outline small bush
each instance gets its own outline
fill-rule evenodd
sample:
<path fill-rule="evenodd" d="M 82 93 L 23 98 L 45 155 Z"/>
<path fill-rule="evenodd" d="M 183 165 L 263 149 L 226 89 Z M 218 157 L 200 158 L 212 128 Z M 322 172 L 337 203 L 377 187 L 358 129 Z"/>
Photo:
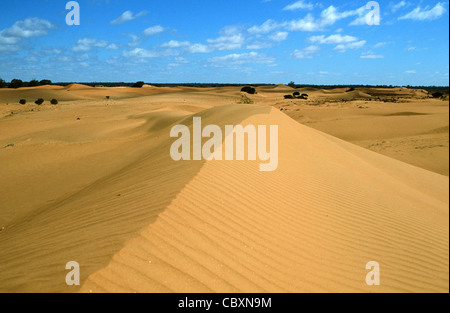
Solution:
<path fill-rule="evenodd" d="M 355 91 L 355 88 L 352 87 L 350 88 L 345 92 L 350 92 Z"/>
<path fill-rule="evenodd" d="M 140 81 L 136 82 L 133 86 L 133 88 L 141 88 L 143 87 L 145 83 L 143 81 Z"/>
<path fill-rule="evenodd" d="M 34 102 L 36 103 L 34 104 L 41 105 L 44 103 L 44 99 L 40 98 Z"/>
<path fill-rule="evenodd" d="M 307 94 L 303 94 L 302 93 L 301 98 L 307 100 L 309 97 L 309 95 Z"/>
<path fill-rule="evenodd" d="M 295 97 L 299 97 L 300 96 L 300 92 L 296 91 L 298 92 L 294 92 L 293 95 Z"/>
<path fill-rule="evenodd" d="M 52 99 L 51 102 L 52 105 L 57 105 L 58 103 L 58 101 L 56 99 Z"/>
<path fill-rule="evenodd" d="M 295 98 L 291 95 L 285 95 L 284 98 L 287 99 L 293 99 Z"/>
<path fill-rule="evenodd" d="M 27 104 L 26 103 L 26 99 L 20 99 L 19 103 L 23 105 Z"/>
<path fill-rule="evenodd" d="M 240 103 L 247 104 L 252 104 L 254 103 L 252 99 L 248 98 L 246 95 L 242 95 L 242 97 Z"/>
<path fill-rule="evenodd" d="M 254 94 L 256 93 L 256 89 L 252 87 L 248 86 L 244 87 L 241 90 L 241 92 L 245 92 L 249 94 Z"/>
<path fill-rule="evenodd" d="M 110 98 L 110 96 L 106 96 L 106 99 L 109 100 Z"/>
<path fill-rule="evenodd" d="M 432 97 L 435 98 L 439 98 L 443 97 L 443 93 L 438 91 L 439 92 L 436 92 L 432 93 Z"/>

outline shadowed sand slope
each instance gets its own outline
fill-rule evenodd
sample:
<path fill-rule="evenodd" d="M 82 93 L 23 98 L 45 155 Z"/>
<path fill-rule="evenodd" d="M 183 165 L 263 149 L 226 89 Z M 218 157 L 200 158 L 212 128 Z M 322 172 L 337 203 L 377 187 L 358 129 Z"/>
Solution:
<path fill-rule="evenodd" d="M 126 162 L 117 164 L 114 170 L 93 180 L 91 184 L 35 211 L 28 212 L 0 234 L 0 291 L 119 292 L 434 292 L 448 292 L 449 262 L 448 178 L 374 153 L 300 124 L 273 108 L 256 106 L 228 105 L 207 109 L 195 114 L 161 110 L 132 117 L 143 121 L 136 127 L 140 135 L 126 141 L 126 146 L 131 152 Z M 279 125 L 279 168 L 273 172 L 259 172 L 259 161 L 195 161 L 175 162 L 170 158 L 169 151 L 172 140 L 168 140 L 171 127 L 179 123 L 192 127 L 193 116 L 201 116 L 203 125 Z M 74 289 L 65 285 L 65 264 L 73 259 L 81 265 L 82 287 Z M 365 264 L 375 260 L 381 265 L 381 287 L 367 287 Z M 115 150 L 108 156 L 126 157 Z"/>

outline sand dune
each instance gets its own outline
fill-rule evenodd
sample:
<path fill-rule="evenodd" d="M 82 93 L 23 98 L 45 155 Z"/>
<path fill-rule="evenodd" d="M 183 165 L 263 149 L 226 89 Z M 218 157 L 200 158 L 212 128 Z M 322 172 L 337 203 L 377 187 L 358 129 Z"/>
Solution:
<path fill-rule="evenodd" d="M 278 109 L 277 96 L 261 88 L 252 105 L 237 104 L 240 97 L 239 88 L 184 89 L 180 88 L 134 90 L 114 88 L 92 88 L 92 92 L 80 87 L 72 92 L 80 100 L 56 106 L 43 106 L 39 111 L 29 112 L 22 108 L 19 113 L 0 119 L 0 164 L 1 176 L 0 245 L 0 291 L 7 292 L 375 292 L 449 292 L 449 208 L 448 177 L 378 154 L 310 127 L 315 123 L 302 125 Z M 193 116 L 201 116 L 203 124 L 230 125 L 279 125 L 279 168 L 273 172 L 259 172 L 259 161 L 210 161 L 176 162 L 171 159 L 169 133 L 172 126 L 181 123 L 192 127 Z M 68 287 L 65 283 L 65 264 L 73 260 L 81 264 L 81 287 Z M 381 265 L 381 286 L 367 287 L 365 264 L 375 260 Z M 426 123 L 420 129 L 421 134 L 433 130 L 441 134 L 449 129 L 430 121 L 431 130 Z M 115 93 L 118 99 L 109 101 L 85 99 Z M 428 115 L 409 115 L 382 118 L 424 118 Z M 0 91 L 0 102 L 11 96 Z M 417 112 L 421 110 L 402 110 L 397 112 Z M 327 108 L 306 108 L 312 110 L 323 110 Z"/>

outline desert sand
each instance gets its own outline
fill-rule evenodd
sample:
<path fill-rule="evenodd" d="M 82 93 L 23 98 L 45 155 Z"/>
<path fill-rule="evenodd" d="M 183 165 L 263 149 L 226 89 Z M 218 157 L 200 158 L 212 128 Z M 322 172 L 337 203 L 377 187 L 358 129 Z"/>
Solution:
<path fill-rule="evenodd" d="M 245 104 L 239 87 L 205 88 L 182 87 L 170 88 L 96 88 L 79 85 L 51 86 L 0 91 L 0 292 L 379 292 L 449 292 L 449 102 L 427 98 L 426 92 L 401 88 L 391 90 L 359 89 L 353 91 L 308 89 L 309 100 L 284 100 L 283 95 L 296 91 L 285 85 L 258 87 L 256 95 L 246 95 L 253 103 Z M 171 127 L 180 123 L 192 126 L 193 116 L 200 116 L 205 124 L 228 125 L 279 125 L 279 166 L 275 172 L 260 172 L 256 161 L 173 161 L 168 152 L 173 141 L 169 136 Z M 81 286 L 67 286 L 65 264 L 74 260 L 81 265 Z M 365 281 L 368 261 L 378 261 L 381 272 L 381 286 L 368 286 Z M 47 101 L 41 107 L 32 103 L 40 97 Z M 378 98 L 392 97 L 396 102 L 381 102 Z M 58 99 L 59 105 L 49 105 L 51 98 Z M 23 97 L 29 104 L 17 104 Z"/>

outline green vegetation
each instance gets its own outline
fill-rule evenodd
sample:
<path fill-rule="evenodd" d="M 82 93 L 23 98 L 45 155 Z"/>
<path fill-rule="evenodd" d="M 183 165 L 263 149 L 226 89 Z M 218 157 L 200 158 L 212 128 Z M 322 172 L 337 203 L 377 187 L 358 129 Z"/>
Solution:
<path fill-rule="evenodd" d="M 143 87 L 145 83 L 143 81 L 139 81 L 137 82 L 131 87 L 136 88 L 141 88 Z"/>
<path fill-rule="evenodd" d="M 57 105 L 58 103 L 59 102 L 55 99 L 53 99 L 49 102 L 53 105 Z"/>
<path fill-rule="evenodd" d="M 241 92 L 245 92 L 249 94 L 256 94 L 256 89 L 252 87 L 248 86 L 246 86 L 242 88 L 241 91 Z"/>
<path fill-rule="evenodd" d="M 10 88 L 14 88 L 14 89 L 23 87 L 24 85 L 23 81 L 19 79 L 14 79 L 10 82 L 9 87 Z"/>
<path fill-rule="evenodd" d="M 27 104 L 26 103 L 26 99 L 20 99 L 19 103 L 23 105 Z"/>
<path fill-rule="evenodd" d="M 245 95 L 242 95 L 240 103 L 245 104 L 253 104 L 254 102 L 254 101 Z"/>
<path fill-rule="evenodd" d="M 34 102 L 36 103 L 34 104 L 41 105 L 44 103 L 44 99 L 40 98 Z"/>

